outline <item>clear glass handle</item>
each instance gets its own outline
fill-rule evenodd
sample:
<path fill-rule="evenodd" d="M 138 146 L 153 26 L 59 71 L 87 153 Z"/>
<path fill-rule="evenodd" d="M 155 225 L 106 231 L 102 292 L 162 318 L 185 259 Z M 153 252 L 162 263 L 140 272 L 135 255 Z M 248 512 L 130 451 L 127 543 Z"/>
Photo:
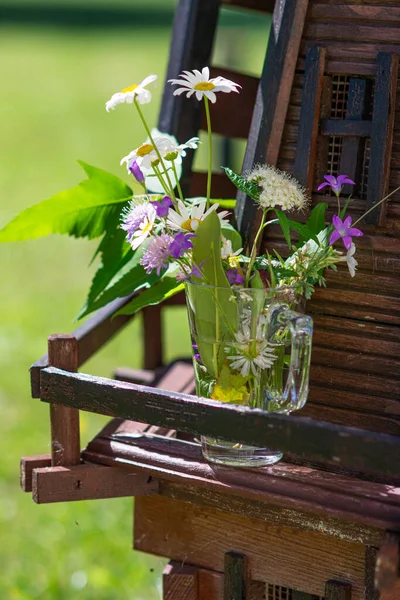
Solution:
<path fill-rule="evenodd" d="M 313 322 L 311 317 L 291 310 L 286 304 L 274 306 L 270 314 L 270 330 L 271 340 L 276 342 L 286 336 L 285 331 L 290 334 L 291 351 L 288 360 L 287 377 L 281 390 L 270 388 L 269 393 L 270 400 L 275 400 L 269 407 L 274 411 L 287 414 L 303 407 L 307 399 L 309 387 L 309 376 L 312 344 Z"/>

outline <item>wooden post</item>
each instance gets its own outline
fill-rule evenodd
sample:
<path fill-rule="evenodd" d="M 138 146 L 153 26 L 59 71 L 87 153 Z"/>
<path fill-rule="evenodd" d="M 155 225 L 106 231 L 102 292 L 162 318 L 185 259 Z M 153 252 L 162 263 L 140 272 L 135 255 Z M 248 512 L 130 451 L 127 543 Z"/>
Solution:
<path fill-rule="evenodd" d="M 159 367 L 163 364 L 162 349 L 162 310 L 160 305 L 148 306 L 143 309 L 143 321 L 144 343 L 144 351 L 143 366 L 145 370 L 153 370 Z"/>
<path fill-rule="evenodd" d="M 233 552 L 229 552 L 225 554 L 224 574 L 224 600 L 246 600 L 246 584 L 247 560 L 245 556 L 241 554 Z"/>
<path fill-rule="evenodd" d="M 351 600 L 351 584 L 344 582 L 330 580 L 326 582 L 325 589 L 325 600 Z"/>
<path fill-rule="evenodd" d="M 400 535 L 395 532 L 387 531 L 381 544 L 378 553 L 375 568 L 375 587 L 380 590 L 393 588 L 398 580 L 400 575 Z"/>
<path fill-rule="evenodd" d="M 78 409 L 58 404 L 50 404 L 51 438 L 51 444 L 52 466 L 62 466 L 75 465 L 80 463 L 80 446 L 79 413 Z M 48 353 L 49 365 L 68 371 L 75 372 L 78 370 L 78 345 L 77 340 L 74 336 L 65 334 L 58 334 L 48 337 Z"/>
<path fill-rule="evenodd" d="M 177 562 L 171 561 L 165 568 L 163 572 L 163 600 L 200 600 L 198 594 L 198 568 L 189 565 L 185 565 Z"/>

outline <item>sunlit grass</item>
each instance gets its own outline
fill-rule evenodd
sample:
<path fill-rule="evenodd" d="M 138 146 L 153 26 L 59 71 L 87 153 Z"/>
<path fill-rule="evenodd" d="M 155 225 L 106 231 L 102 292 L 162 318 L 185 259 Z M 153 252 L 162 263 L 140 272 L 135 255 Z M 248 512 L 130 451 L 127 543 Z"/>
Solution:
<path fill-rule="evenodd" d="M 36 506 L 29 497 L 18 490 L 18 465 L 20 456 L 49 452 L 48 406 L 30 398 L 28 367 L 46 351 L 46 338 L 50 333 L 72 331 L 74 318 L 84 298 L 95 267 L 87 268 L 96 245 L 91 242 L 54 236 L 47 239 L 0 246 L 0 315 L 0 407 L 2 415 L 0 429 L 0 562 L 2 566 L 0 581 L 0 598 L 10 600 L 22 599 L 65 600 L 75 597 L 90 600 L 139 599 L 154 600 L 160 597 L 159 590 L 162 560 L 132 552 L 132 502 L 128 499 Z M 109 114 L 104 111 L 104 102 L 116 91 L 154 72 L 161 76 L 154 102 L 145 108 L 150 123 L 156 123 L 168 53 L 169 31 L 77 32 L 3 28 L 0 37 L 0 77 L 3 85 L 0 112 L 0 227 L 26 207 L 78 182 L 84 175 L 74 159 L 79 158 L 126 178 L 119 159 L 142 141 L 143 133 L 131 107 L 124 106 Z M 109 376 L 115 366 L 141 366 L 140 319 L 136 320 L 83 368 L 87 372 Z M 166 336 L 166 359 L 187 354 L 190 348 L 184 308 L 169 309 L 165 320 Z M 250 73 L 260 71 L 265 44 L 264 36 L 248 35 L 246 46 L 249 50 L 232 60 L 240 68 L 246 60 Z M 104 418 L 83 413 L 81 421 L 83 441 L 87 441 L 99 428 Z M 223 36 L 215 50 L 221 62 L 226 61 Z"/>

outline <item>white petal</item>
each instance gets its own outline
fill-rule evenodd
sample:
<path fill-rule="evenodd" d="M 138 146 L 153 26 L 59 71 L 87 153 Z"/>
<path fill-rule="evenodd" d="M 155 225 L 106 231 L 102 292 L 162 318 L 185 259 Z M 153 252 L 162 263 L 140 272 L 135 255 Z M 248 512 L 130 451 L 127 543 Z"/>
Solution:
<path fill-rule="evenodd" d="M 205 91 L 204 93 L 207 98 L 213 103 L 217 102 L 216 101 L 216 96 L 214 92 L 215 91 Z"/>
<path fill-rule="evenodd" d="M 203 81 L 208 81 L 210 76 L 210 72 L 208 67 L 204 67 L 202 70 L 202 73 Z"/>
<path fill-rule="evenodd" d="M 196 91 L 196 97 L 198 101 L 201 101 L 203 97 L 204 93 L 203 91 L 197 90 Z M 206 94 L 208 93 L 207 91 Z"/>
<path fill-rule="evenodd" d="M 145 87 L 149 84 L 157 80 L 157 75 L 149 75 L 140 83 L 138 87 Z"/>

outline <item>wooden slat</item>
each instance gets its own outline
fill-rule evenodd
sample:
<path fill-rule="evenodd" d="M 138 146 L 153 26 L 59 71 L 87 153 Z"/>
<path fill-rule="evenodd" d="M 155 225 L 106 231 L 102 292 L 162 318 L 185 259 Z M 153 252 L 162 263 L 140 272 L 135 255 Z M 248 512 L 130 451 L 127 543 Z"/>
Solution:
<path fill-rule="evenodd" d="M 149 370 L 154 370 L 160 367 L 163 363 L 163 341 L 161 315 L 161 305 L 150 305 L 143 308 L 143 329 L 144 353 L 143 368 Z"/>
<path fill-rule="evenodd" d="M 400 475 L 400 438 L 349 428 L 338 427 L 327 423 L 317 423 L 307 419 L 268 413 L 260 410 L 228 405 L 192 396 L 170 392 L 82 374 L 70 373 L 54 368 L 42 370 L 41 383 L 41 399 L 97 413 L 150 423 L 188 432 L 215 437 L 224 437 L 231 440 L 261 447 L 266 443 L 271 446 L 316 460 L 329 460 L 361 471 L 368 470 L 393 476 Z M 392 459 L 389 464 L 384 458 L 390 452 Z"/>
<path fill-rule="evenodd" d="M 394 113 L 394 105 L 396 94 L 399 60 L 399 55 L 392 55 L 380 52 L 377 57 L 377 71 L 375 85 L 373 114 L 371 136 L 371 152 L 367 196 L 367 210 L 371 209 L 377 202 L 387 195 L 389 183 L 390 162 L 389 158 L 391 153 L 393 135 Z M 366 216 L 366 223 L 381 225 L 384 223 L 387 203 L 382 203 L 379 207 Z"/>
<path fill-rule="evenodd" d="M 392 589 L 400 579 L 400 534 L 393 532 L 386 532 L 383 540 L 378 551 L 374 577 L 375 581 L 375 587 L 380 590 L 383 589 Z"/>
<path fill-rule="evenodd" d="M 63 466 L 39 468 L 33 470 L 32 485 L 33 500 L 38 504 L 59 502 L 112 498 L 128 496 L 137 496 L 158 493 L 158 482 L 150 479 L 147 475 L 130 473 L 120 469 L 114 469 L 97 465 L 91 465 L 85 464 L 67 468 Z"/>
<path fill-rule="evenodd" d="M 49 467 L 51 466 L 51 454 L 42 454 L 44 455 L 39 455 L 27 457 L 22 457 L 20 464 L 20 483 L 21 489 L 25 492 L 32 492 L 32 478 L 33 470 L 38 468 Z"/>
<path fill-rule="evenodd" d="M 272 581 L 277 585 L 308 591 L 312 594 L 324 595 L 324 582 L 334 576 L 338 579 L 351 580 L 354 592 L 352 600 L 364 600 L 364 546 L 321 535 L 305 532 L 298 529 L 294 535 L 293 530 L 280 525 L 267 524 L 250 517 L 240 517 L 220 510 L 193 506 L 187 503 L 154 496 L 146 498 L 138 498 L 135 504 L 135 522 L 134 545 L 135 549 L 179 560 L 187 560 L 188 554 L 193 563 L 201 567 L 223 570 L 224 553 L 232 548 L 248 557 L 253 578 L 260 581 Z M 153 523 L 149 529 L 147 523 Z"/>
<path fill-rule="evenodd" d="M 246 558 L 244 555 L 234 552 L 226 552 L 224 560 L 224 600 L 246 600 L 246 583 L 248 567 L 248 563 Z"/>
<path fill-rule="evenodd" d="M 224 173 L 217 172 L 212 174 L 211 191 L 211 196 L 215 198 L 235 199 L 236 195 L 237 189 Z M 199 196 L 206 196 L 207 173 L 203 172 L 194 172 L 191 177 L 190 184 L 190 195 L 194 197 Z"/>
<path fill-rule="evenodd" d="M 163 600 L 200 600 L 198 593 L 198 570 L 196 567 L 171 561 L 164 569 L 163 574 Z"/>
<path fill-rule="evenodd" d="M 378 590 L 376 589 L 374 579 L 374 573 L 376 564 L 377 556 L 377 548 L 367 546 L 365 549 L 365 573 L 364 578 L 365 588 L 365 600 L 380 600 L 380 595 Z"/>
<path fill-rule="evenodd" d="M 254 513 L 261 519 L 277 521 L 277 512 L 270 510 L 272 506 L 308 513 L 305 523 L 306 530 L 315 528 L 310 523 L 310 515 L 329 518 L 331 524 L 323 528 L 324 532 L 346 539 L 366 538 L 360 527 L 354 529 L 355 523 L 374 528 L 386 529 L 398 521 L 400 512 L 399 500 L 395 493 L 399 490 L 393 485 L 390 492 L 385 484 L 359 480 L 355 478 L 318 470 L 309 467 L 282 463 L 264 470 L 248 470 L 210 466 L 202 456 L 199 445 L 186 443 L 176 439 L 145 436 L 117 439 L 95 438 L 83 453 L 85 460 L 110 466 L 123 464 L 127 470 L 143 472 L 164 482 L 160 486 L 160 494 L 170 497 L 177 497 L 208 505 L 212 498 L 227 496 L 219 507 L 241 513 L 240 503 L 255 502 L 258 506 Z M 340 526 L 340 520 L 354 524 L 346 534 Z M 193 489 L 187 494 L 179 489 L 183 485 L 190 485 Z M 232 496 L 238 501 L 233 503 Z"/>
<path fill-rule="evenodd" d="M 343 137 L 347 136 L 368 137 L 371 135 L 372 125 L 371 121 L 361 121 L 333 119 L 325 119 L 321 121 L 321 134 L 329 136 L 338 136 Z"/>
<path fill-rule="evenodd" d="M 240 8 L 256 10 L 262 12 L 272 13 L 274 9 L 276 1 L 274 0 L 222 0 L 222 4 L 227 6 L 231 6 Z"/>
<path fill-rule="evenodd" d="M 220 0 L 179 0 L 175 13 L 166 79 L 176 79 L 183 70 L 201 69 L 210 62 L 219 12 Z M 171 85 L 165 85 L 159 116 L 158 130 L 172 134 L 181 142 L 185 141 L 196 135 L 199 129 L 201 120 L 202 103 L 189 100 L 184 96 L 173 96 Z M 181 180 L 181 184 L 185 194 L 188 190 L 193 159 L 193 152 L 189 152 L 183 164 L 183 172 Z"/>
<path fill-rule="evenodd" d="M 359 43 L 361 46 L 365 39 L 369 42 L 383 42 L 398 43 L 398 23 L 390 23 L 385 26 L 381 24 L 371 24 L 344 22 L 336 23 L 335 26 L 328 22 L 309 21 L 306 25 L 304 34 L 306 38 L 311 38 L 321 40 L 347 40 Z"/>
<path fill-rule="evenodd" d="M 312 2 L 310 9 L 309 16 L 311 20 L 316 20 L 320 19 L 324 21 L 331 20 L 338 24 L 342 19 L 353 22 L 357 27 L 357 21 L 363 21 L 370 20 L 374 23 L 382 22 L 382 27 L 387 23 L 400 24 L 400 7 L 396 6 L 388 6 L 386 2 L 380 2 L 381 6 L 366 6 L 364 1 L 362 5 L 356 2 L 345 4 L 334 3 L 330 4 L 319 2 Z"/>
<path fill-rule="evenodd" d="M 352 600 L 352 588 L 350 583 L 340 582 L 331 580 L 326 582 L 325 589 L 325 600 Z"/>
<path fill-rule="evenodd" d="M 133 294 L 125 298 L 119 298 L 98 311 L 82 325 L 72 332 L 72 336 L 78 341 L 78 366 L 81 366 L 87 360 L 104 344 L 108 341 L 124 326 L 132 319 L 133 315 L 121 315 L 113 318 L 113 314 L 132 300 Z M 48 355 L 46 354 L 33 364 L 30 369 L 31 379 L 31 394 L 33 398 L 40 398 L 40 371 L 49 365 Z"/>
<path fill-rule="evenodd" d="M 242 170 L 250 170 L 255 163 L 267 163 L 275 165 L 278 158 L 285 120 L 288 107 L 299 47 L 308 6 L 308 0 L 283 0 L 275 5 L 272 24 L 265 61 L 255 104 L 245 157 Z M 257 206 L 249 199 L 239 192 L 235 213 L 238 228 L 247 245 L 254 236 L 257 226 Z"/>
<path fill-rule="evenodd" d="M 371 88 L 371 80 L 356 78 L 350 78 L 346 114 L 346 120 L 350 120 L 359 121 L 367 117 L 366 109 L 367 91 L 370 96 Z M 344 137 L 342 144 L 342 148 L 340 162 L 340 173 L 345 174 L 356 183 L 358 178 L 357 175 L 362 167 L 361 160 L 361 151 L 364 145 L 361 138 L 357 137 Z M 342 187 L 344 195 L 354 194 L 353 185 L 346 185 Z"/>
<path fill-rule="evenodd" d="M 304 82 L 300 120 L 299 131 L 294 169 L 294 176 L 310 193 L 313 188 L 314 164 L 315 166 L 318 132 L 322 87 L 324 72 L 326 52 L 324 48 L 313 46 L 307 52 L 304 78 Z"/>
<path fill-rule="evenodd" d="M 50 408 L 51 443 L 52 466 L 78 465 L 80 462 L 80 438 L 79 411 L 75 408 L 57 403 L 51 403 Z M 76 372 L 78 368 L 78 344 L 75 336 L 59 334 L 48 337 L 48 349 L 49 365 L 60 368 L 66 371 Z"/>
<path fill-rule="evenodd" d="M 222 135 L 229 138 L 241 138 L 246 139 L 248 135 L 259 82 L 259 78 L 226 69 L 214 67 L 210 69 L 212 77 L 216 77 L 221 76 L 231 80 L 241 85 L 240 93 L 224 94 L 220 94 L 216 103 L 210 105 L 210 113 L 213 133 Z M 204 111 L 200 128 L 207 131 L 207 123 Z"/>

